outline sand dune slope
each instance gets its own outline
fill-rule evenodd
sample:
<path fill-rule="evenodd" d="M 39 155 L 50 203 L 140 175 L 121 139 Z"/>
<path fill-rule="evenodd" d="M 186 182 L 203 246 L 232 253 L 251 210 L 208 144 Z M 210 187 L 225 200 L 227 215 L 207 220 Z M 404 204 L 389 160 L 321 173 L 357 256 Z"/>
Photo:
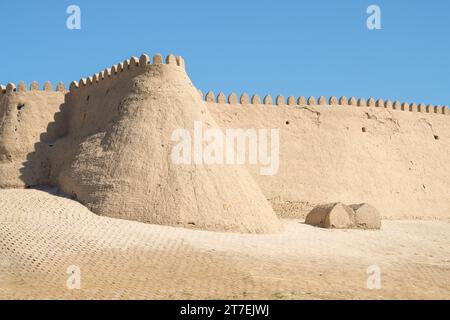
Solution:
<path fill-rule="evenodd" d="M 281 299 L 330 298 L 450 298 L 450 226 L 449 222 L 413 221 L 385 221 L 382 231 L 330 231 L 310 227 L 297 220 L 284 220 L 285 231 L 279 234 L 265 235 L 253 235 L 207 232 L 146 224 L 97 216 L 75 201 L 36 190 L 0 190 L 0 298 L 88 299 L 141 298 L 147 299 L 178 298 L 258 298 Z M 66 288 L 67 268 L 72 265 L 79 266 L 81 273 L 81 290 L 70 290 Z M 368 266 L 377 264 L 381 271 L 381 290 L 369 290 L 366 286 Z"/>

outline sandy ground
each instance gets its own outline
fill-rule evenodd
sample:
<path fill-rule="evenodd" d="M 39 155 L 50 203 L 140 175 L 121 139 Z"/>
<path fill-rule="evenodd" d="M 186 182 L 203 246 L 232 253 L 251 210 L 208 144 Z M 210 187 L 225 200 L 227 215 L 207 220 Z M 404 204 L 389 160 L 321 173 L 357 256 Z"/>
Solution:
<path fill-rule="evenodd" d="M 308 299 L 380 299 L 391 298 L 413 299 L 450 299 L 450 223 L 446 221 L 385 221 L 381 231 L 339 230 L 324 230 L 305 225 L 301 220 L 283 220 L 285 229 L 281 234 L 263 235 L 249 235 L 208 232 L 145 224 L 96 216 L 77 202 L 38 190 L 0 190 L 0 299 L 120 299 Z M 381 270 L 381 290 L 367 289 L 367 267 L 377 264 Z M 67 270 L 70 265 L 79 266 L 81 273 L 81 290 L 68 290 L 66 284 L 68 277 Z"/>

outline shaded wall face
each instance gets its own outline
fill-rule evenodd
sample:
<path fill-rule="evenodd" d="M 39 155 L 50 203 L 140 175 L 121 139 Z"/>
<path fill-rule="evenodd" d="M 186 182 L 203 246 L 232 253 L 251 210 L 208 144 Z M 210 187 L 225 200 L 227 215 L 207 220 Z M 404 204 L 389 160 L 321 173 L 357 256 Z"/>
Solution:
<path fill-rule="evenodd" d="M 51 130 L 55 137 L 54 144 L 49 153 L 51 166 L 50 175 L 50 183 L 61 188 L 65 192 L 74 196 L 84 198 L 96 193 L 95 187 L 84 190 L 85 195 L 81 196 L 79 191 L 68 187 L 67 177 L 72 171 L 72 164 L 82 151 L 83 142 L 90 139 L 101 136 L 121 118 L 122 101 L 133 92 L 133 79 L 145 70 L 141 68 L 133 68 L 132 70 L 120 71 L 109 76 L 105 74 L 100 81 L 83 85 L 80 80 L 79 86 L 67 93 L 59 116 L 55 118 L 55 130 Z"/>
<path fill-rule="evenodd" d="M 450 218 L 450 115 L 390 110 L 385 108 L 346 106 L 316 106 L 300 107 L 288 106 L 220 104 L 208 102 L 209 109 L 218 123 L 224 128 L 280 128 L 280 165 L 278 173 L 273 176 L 261 176 L 257 166 L 249 166 L 251 173 L 277 212 L 285 216 L 303 217 L 315 204 L 339 201 L 346 203 L 368 202 L 378 207 L 384 217 L 395 218 L 408 218 L 421 217 Z"/>
<path fill-rule="evenodd" d="M 58 110 L 63 100 L 63 94 L 58 92 L 51 92 L 33 91 L 31 92 L 13 92 L 2 95 L 0 99 L 0 187 L 4 188 L 9 187 L 19 187 L 30 186 L 40 184 L 46 181 L 46 172 L 49 164 L 45 158 L 45 152 L 36 152 L 36 149 L 45 144 L 47 127 L 52 121 L 55 114 Z"/>

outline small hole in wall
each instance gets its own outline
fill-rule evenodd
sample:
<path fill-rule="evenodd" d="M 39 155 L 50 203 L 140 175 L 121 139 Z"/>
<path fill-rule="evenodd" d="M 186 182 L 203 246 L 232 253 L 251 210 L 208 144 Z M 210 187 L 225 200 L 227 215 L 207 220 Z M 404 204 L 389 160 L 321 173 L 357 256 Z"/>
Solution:
<path fill-rule="evenodd" d="M 19 111 L 23 111 L 24 107 L 25 109 L 25 104 L 18 104 L 17 107 L 18 112 Z"/>
<path fill-rule="evenodd" d="M 290 121 L 286 121 L 286 123 L 284 124 L 289 125 L 290 123 Z"/>
<path fill-rule="evenodd" d="M 439 136 L 435 135 L 434 134 L 434 139 L 437 140 L 439 140 Z"/>
<path fill-rule="evenodd" d="M 90 96 L 88 95 L 86 100 L 87 100 L 88 103 L 90 99 Z"/>
<path fill-rule="evenodd" d="M 367 132 L 367 131 L 366 127 L 362 127 L 362 131 L 363 133 Z"/>

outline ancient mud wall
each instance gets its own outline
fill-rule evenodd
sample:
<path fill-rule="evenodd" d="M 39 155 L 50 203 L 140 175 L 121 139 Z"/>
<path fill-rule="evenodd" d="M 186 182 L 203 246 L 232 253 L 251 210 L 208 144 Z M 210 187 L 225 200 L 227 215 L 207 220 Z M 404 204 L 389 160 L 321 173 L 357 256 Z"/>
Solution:
<path fill-rule="evenodd" d="M 159 206 L 164 193 L 177 200 L 180 184 L 189 170 L 164 178 L 173 180 L 168 184 L 156 182 L 164 176 L 154 173 L 154 189 L 144 185 L 139 191 L 131 180 L 126 181 L 127 171 L 142 155 L 141 163 L 148 171 L 154 168 L 147 158 L 156 152 L 160 157 L 166 157 L 171 132 L 179 126 L 191 126 L 194 119 L 218 124 L 221 128 L 280 128 L 280 167 L 275 176 L 261 176 L 258 166 L 247 166 L 259 187 L 254 185 L 239 171 L 245 182 L 240 189 L 254 189 L 255 194 L 247 196 L 249 202 L 255 196 L 268 217 L 269 209 L 260 201 L 258 193 L 260 187 L 278 213 L 284 216 L 304 216 L 315 204 L 336 201 L 348 203 L 371 202 L 388 218 L 448 218 L 450 214 L 450 115 L 448 107 L 360 98 L 288 97 L 257 96 L 207 93 L 202 100 L 198 94 L 192 95 L 194 88 L 184 71 L 184 60 L 169 54 L 165 62 L 160 55 L 155 55 L 151 64 L 148 56 L 143 55 L 139 58 L 134 57 L 72 84 L 67 95 L 63 84 L 58 84 L 54 92 L 50 83 L 46 83 L 41 92 L 39 84 L 32 83 L 28 91 L 25 84 L 0 86 L 0 188 L 24 187 L 45 184 L 58 186 L 68 193 L 83 199 L 94 211 L 109 205 L 108 214 L 128 204 L 120 198 L 130 192 L 139 195 L 131 206 L 142 207 L 141 199 L 150 194 L 152 199 L 146 206 L 158 209 L 150 220 L 158 219 L 157 211 L 172 210 L 177 214 L 168 224 L 189 224 L 187 217 L 199 200 L 194 188 L 201 188 L 212 169 L 207 169 L 204 177 L 190 183 L 197 184 L 183 201 L 173 208 Z M 219 207 L 232 208 L 233 204 L 223 204 L 223 199 L 232 199 L 236 194 L 221 197 L 206 193 L 202 198 L 222 198 L 211 205 L 203 204 L 202 213 Z M 218 182 L 225 178 L 219 172 L 228 170 L 228 166 L 217 166 L 214 170 Z M 158 150 L 141 136 L 142 132 L 155 139 L 152 143 L 160 145 L 165 151 Z M 160 163 L 162 171 L 168 173 L 168 163 Z M 269 228 L 250 226 L 251 230 L 258 232 Z M 231 211 L 240 212 L 245 209 L 236 205 Z M 216 186 L 216 191 L 227 193 L 226 188 Z M 234 178 L 228 181 L 230 185 L 240 185 Z M 101 181 L 113 177 L 106 184 L 91 183 Z M 172 125 L 164 125 L 167 118 L 173 119 Z M 113 166 L 116 161 L 121 161 L 121 167 Z M 222 229 L 208 224 L 208 229 Z M 233 221 L 234 227 L 241 230 L 237 222 Z M 181 207 L 190 207 L 181 214 Z"/>
<path fill-rule="evenodd" d="M 177 143 L 171 137 L 180 129 L 192 133 L 195 122 L 200 122 L 209 127 L 219 128 L 207 109 L 185 71 L 183 58 L 169 55 L 164 63 L 161 55 L 155 55 L 151 64 L 148 56 L 142 55 L 139 59 L 134 57 L 90 77 L 71 84 L 70 91 L 65 97 L 65 102 L 51 127 L 59 128 L 57 138 L 50 153 L 51 172 L 50 179 L 52 184 L 79 201 L 97 214 L 149 223 L 221 231 L 263 233 L 280 231 L 281 226 L 276 215 L 260 189 L 244 166 L 219 166 L 195 163 L 176 163 L 172 157 L 172 150 Z"/>
<path fill-rule="evenodd" d="M 205 99 L 211 113 L 223 128 L 280 128 L 280 165 L 278 174 L 271 176 L 261 176 L 257 166 L 248 166 L 253 176 L 277 212 L 281 215 L 303 217 L 315 204 L 338 201 L 349 203 L 369 202 L 377 207 L 385 218 L 450 218 L 450 113 L 447 107 L 411 103 L 413 104 L 370 99 L 340 98 L 331 97 L 328 101 L 325 97 L 318 98 L 290 97 L 286 100 L 280 95 L 274 101 L 268 95 L 262 100 L 256 94 L 251 98 L 245 93 L 239 98 L 233 93 L 227 97 L 222 93 L 216 95 L 209 91 Z"/>
<path fill-rule="evenodd" d="M 54 92 L 51 83 L 46 82 L 41 91 L 39 83 L 33 82 L 28 91 L 25 83 L 21 82 L 17 87 L 11 83 L 5 87 L 0 85 L 0 188 L 10 188 L 31 186 L 48 183 L 49 163 L 47 157 L 47 149 L 51 143 L 52 137 L 46 134 L 48 124 L 52 121 L 64 98 L 65 88 L 61 82 L 56 87 Z"/>

